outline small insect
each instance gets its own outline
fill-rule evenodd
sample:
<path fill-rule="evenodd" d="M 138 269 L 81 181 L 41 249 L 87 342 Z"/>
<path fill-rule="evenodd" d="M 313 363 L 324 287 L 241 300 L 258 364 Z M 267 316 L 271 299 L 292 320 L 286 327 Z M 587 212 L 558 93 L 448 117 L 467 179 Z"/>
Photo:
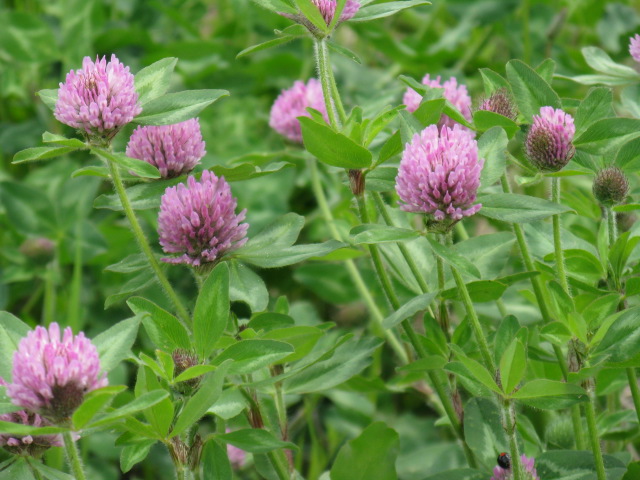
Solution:
<path fill-rule="evenodd" d="M 510 467 L 510 456 L 507 452 L 503 452 L 498 455 L 497 460 L 498 465 L 503 469 L 509 469 Z"/>

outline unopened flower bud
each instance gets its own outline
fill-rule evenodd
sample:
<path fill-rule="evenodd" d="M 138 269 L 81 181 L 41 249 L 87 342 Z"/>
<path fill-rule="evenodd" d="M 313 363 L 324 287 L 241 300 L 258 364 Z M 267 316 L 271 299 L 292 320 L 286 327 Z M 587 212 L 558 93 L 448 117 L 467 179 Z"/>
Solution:
<path fill-rule="evenodd" d="M 37 262 L 45 263 L 53 258 L 55 246 L 54 242 L 47 238 L 41 237 L 31 238 L 24 241 L 20 247 L 19 250 L 22 254 Z"/>
<path fill-rule="evenodd" d="M 506 89 L 502 88 L 494 92 L 479 105 L 478 110 L 489 111 L 503 116 L 515 121 L 517 116 L 517 110 L 511 96 Z"/>
<path fill-rule="evenodd" d="M 175 377 L 177 377 L 189 368 L 200 364 L 198 356 L 184 349 L 177 349 L 173 351 L 172 356 L 175 368 L 174 373 Z M 203 376 L 199 376 L 176 384 L 175 386 L 178 391 L 182 393 L 190 393 L 197 389 Z"/>
<path fill-rule="evenodd" d="M 627 197 L 629 190 L 629 184 L 626 176 L 622 170 L 616 167 L 607 167 L 599 171 L 594 179 L 593 188 L 593 193 L 595 197 L 601 205 L 608 207 L 622 203 Z"/>
<path fill-rule="evenodd" d="M 528 159 L 535 167 L 544 172 L 556 172 L 562 169 L 573 157 L 576 152 L 572 142 L 575 132 L 574 120 L 571 116 L 560 109 L 555 109 L 549 106 L 540 108 L 540 115 L 533 115 L 533 123 L 526 138 L 525 147 Z"/>

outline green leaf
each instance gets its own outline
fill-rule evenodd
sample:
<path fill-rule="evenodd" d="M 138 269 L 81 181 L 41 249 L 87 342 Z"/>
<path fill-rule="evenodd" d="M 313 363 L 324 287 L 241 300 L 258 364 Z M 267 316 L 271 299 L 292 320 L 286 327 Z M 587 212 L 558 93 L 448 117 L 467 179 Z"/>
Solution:
<path fill-rule="evenodd" d="M 472 276 L 476 278 L 481 278 L 481 274 L 474 264 L 451 248 L 447 247 L 432 239 L 427 236 L 428 243 L 435 255 L 436 255 L 453 267 L 457 268 L 462 273 Z"/>
<path fill-rule="evenodd" d="M 134 317 L 117 323 L 94 338 L 92 342 L 96 347 L 100 358 L 100 364 L 103 371 L 108 372 L 120 364 L 120 362 L 131 355 L 131 348 L 136 339 L 140 321 L 138 317 Z"/>
<path fill-rule="evenodd" d="M 349 49 L 337 43 L 327 39 L 327 45 L 329 49 L 358 64 L 362 64 L 362 61 L 359 56 Z"/>
<path fill-rule="evenodd" d="M 243 261 L 262 268 L 276 268 L 291 265 L 315 257 L 321 257 L 346 246 L 344 243 L 334 240 L 330 240 L 326 242 L 317 244 L 299 245 L 281 248 L 272 247 L 258 252 L 253 252 L 245 250 L 237 250 L 235 256 L 239 259 Z"/>
<path fill-rule="evenodd" d="M 485 95 L 488 97 L 494 92 L 501 89 L 505 89 L 509 92 L 511 92 L 511 88 L 509 84 L 506 79 L 499 74 L 492 70 L 488 68 L 480 68 L 479 70 L 483 80 L 484 88 Z"/>
<path fill-rule="evenodd" d="M 640 170 L 640 138 L 635 138 L 622 145 L 617 153 L 614 164 L 628 173 L 634 173 Z"/>
<path fill-rule="evenodd" d="M 18 457 L 12 462 L 6 465 L 6 466 L 2 471 L 2 476 L 8 480 L 36 480 L 29 466 L 29 462 L 26 458 Z"/>
<path fill-rule="evenodd" d="M 497 453 L 509 450 L 509 445 L 508 438 L 502 425 L 502 418 L 500 409 L 494 401 L 486 398 L 472 398 L 466 404 L 464 410 L 464 426 L 465 438 L 476 459 L 488 470 L 492 469 L 495 466 Z"/>
<path fill-rule="evenodd" d="M 192 347 L 188 332 L 176 317 L 158 306 L 154 303 L 142 297 L 133 297 L 127 300 L 127 304 L 136 316 L 142 316 L 142 322 L 147 332 L 155 346 L 166 351 L 171 352 L 176 349 L 183 349 L 188 350 Z"/>
<path fill-rule="evenodd" d="M 352 242 L 357 245 L 360 244 L 374 244 L 390 242 L 399 242 L 412 240 L 421 236 L 414 230 L 378 224 L 365 224 L 353 228 L 349 233 L 352 237 Z"/>
<path fill-rule="evenodd" d="M 496 332 L 494 339 L 494 358 L 497 364 L 502 359 L 505 351 L 511 344 L 517 333 L 520 329 L 520 325 L 516 317 L 512 315 L 507 315 L 501 322 Z"/>
<path fill-rule="evenodd" d="M 538 475 L 541 479 L 550 480 L 563 480 L 567 479 L 576 480 L 596 480 L 596 468 L 593 453 L 585 451 L 555 450 L 549 450 L 536 457 L 535 464 Z M 620 479 L 624 474 L 626 470 L 625 462 L 615 456 L 609 455 L 603 455 L 606 477 L 611 480 Z M 624 476 L 624 480 L 634 480 L 638 477 L 631 477 L 628 479 Z"/>
<path fill-rule="evenodd" d="M 299 13 L 289 4 L 288 0 L 252 0 L 253 2 L 262 7 L 276 13 L 283 12 L 293 14 Z"/>
<path fill-rule="evenodd" d="M 171 81 L 171 77 L 177 63 L 178 59 L 173 57 L 167 57 L 155 62 L 139 71 L 134 78 L 135 88 L 139 96 L 138 101 L 142 106 L 144 112 L 145 104 L 151 100 L 161 96 L 167 92 L 170 86 Z"/>
<path fill-rule="evenodd" d="M 119 408 L 114 410 L 103 416 L 99 417 L 97 421 L 91 422 L 88 426 L 88 428 L 95 428 L 101 426 L 113 424 L 117 420 L 128 417 L 153 406 L 167 398 L 168 398 L 169 394 L 166 390 L 155 390 L 144 394 L 132 401 Z"/>
<path fill-rule="evenodd" d="M 236 55 L 236 59 L 264 50 L 285 44 L 295 39 L 305 37 L 308 31 L 304 26 L 295 24 L 288 27 L 281 31 L 275 30 L 278 37 L 244 49 Z M 280 10 L 280 12 L 284 12 L 284 10 Z"/>
<path fill-rule="evenodd" d="M 16 153 L 11 164 L 15 164 L 48 159 L 64 155 L 77 150 L 77 147 L 71 147 L 62 146 L 58 147 L 39 147 L 29 148 Z"/>
<path fill-rule="evenodd" d="M 88 148 L 87 144 L 78 139 L 74 138 L 67 138 L 60 135 L 49 133 L 51 132 L 43 132 L 42 139 L 43 143 L 52 143 L 58 145 L 58 146 L 71 147 L 78 149 L 83 149 Z"/>
<path fill-rule="evenodd" d="M 246 245 L 236 252 L 244 252 L 257 253 L 265 250 L 271 247 L 281 248 L 293 245 L 297 239 L 305 223 L 304 217 L 295 213 L 287 213 L 274 221 L 257 234 L 250 238 Z"/>
<path fill-rule="evenodd" d="M 207 413 L 208 409 L 215 403 L 220 396 L 228 370 L 232 363 L 228 361 L 219 365 L 215 372 L 210 373 L 203 379 L 197 392 L 188 401 L 180 413 L 170 434 L 170 438 L 179 435 L 185 431 Z"/>
<path fill-rule="evenodd" d="M 5 381 L 10 382 L 12 378 L 12 371 L 13 355 L 18 346 L 19 342 L 31 331 L 31 328 L 12 314 L 5 311 L 0 311 L 0 375 Z"/>
<path fill-rule="evenodd" d="M 540 198 L 524 195 L 508 193 L 498 193 L 481 196 L 478 200 L 482 205 L 480 214 L 489 218 L 511 223 L 528 223 L 543 219 L 553 215 L 572 212 L 572 209 L 566 206 Z"/>
<path fill-rule="evenodd" d="M 360 169 L 369 167 L 372 162 L 372 154 L 365 148 L 356 143 L 348 137 L 340 133 L 333 131 L 329 126 L 318 123 L 310 118 L 306 117 L 298 117 L 301 127 L 305 148 L 322 162 L 332 166 L 348 169 Z"/>
<path fill-rule="evenodd" d="M 447 361 L 444 357 L 437 355 L 430 355 L 419 359 L 412 362 L 407 365 L 401 367 L 397 367 L 396 370 L 400 372 L 421 372 L 433 370 L 440 370 L 446 366 Z"/>
<path fill-rule="evenodd" d="M 92 391 L 88 394 L 81 405 L 73 414 L 72 418 L 72 422 L 74 429 L 79 430 L 83 428 L 100 410 L 112 401 L 114 397 L 126 389 L 126 386 L 109 386 Z"/>
<path fill-rule="evenodd" d="M 358 437 L 342 446 L 331 469 L 330 476 L 331 480 L 397 480 L 396 461 L 399 451 L 399 437 L 397 432 L 382 422 L 375 422 L 367 427 Z"/>
<path fill-rule="evenodd" d="M 229 369 L 229 374 L 237 374 L 239 375 L 254 372 L 262 368 L 275 363 L 280 360 L 293 353 L 295 349 L 289 344 L 281 341 L 258 339 L 248 339 L 237 342 L 228 347 L 219 355 L 212 360 L 212 365 L 219 365 L 228 359 L 232 359 L 233 363 Z"/>
<path fill-rule="evenodd" d="M 614 116 L 613 105 L 613 94 L 611 89 L 603 87 L 597 87 L 589 90 L 587 95 L 578 108 L 575 119 L 576 132 L 576 136 L 580 136 L 588 127 L 596 121 L 605 118 Z"/>
<path fill-rule="evenodd" d="M 168 432 L 174 419 L 174 405 L 171 398 L 169 397 L 144 410 L 144 415 L 158 439 L 164 439 Z M 163 387 L 153 371 L 149 368 L 139 368 L 137 382 L 135 388 L 135 393 L 138 398 L 148 392 L 162 390 Z M 172 376 L 172 371 L 170 375 L 163 375 L 164 378 Z M 171 364 L 173 368 L 173 361 Z"/>
<path fill-rule="evenodd" d="M 133 122 L 143 125 L 167 125 L 181 122 L 193 118 L 205 108 L 220 98 L 229 95 L 229 92 L 222 90 L 190 90 L 182 92 L 166 94 L 147 102 L 142 113 L 134 118 Z"/>
<path fill-rule="evenodd" d="M 309 353 L 318 341 L 324 335 L 324 331 L 316 327 L 299 325 L 295 326 L 274 329 L 264 334 L 263 338 L 268 339 L 281 341 L 292 346 L 295 352 L 281 359 L 276 363 L 281 364 L 294 362 L 303 358 Z"/>
<path fill-rule="evenodd" d="M 524 385 L 512 395 L 513 399 L 535 408 L 554 410 L 567 408 L 577 403 L 588 401 L 588 396 L 585 390 L 576 385 L 545 379 L 534 379 Z"/>
<path fill-rule="evenodd" d="M 54 112 L 58 97 L 58 89 L 44 89 L 37 92 L 37 94 L 45 105 L 52 111 Z"/>
<path fill-rule="evenodd" d="M 596 121 L 592 124 L 579 136 L 573 141 L 576 148 L 587 153 L 595 155 L 599 154 L 606 155 L 616 151 L 625 143 L 632 139 L 640 136 L 640 119 L 626 118 L 607 118 Z"/>
<path fill-rule="evenodd" d="M 216 440 L 233 445 L 247 452 L 256 453 L 264 453 L 283 448 L 294 450 L 298 450 L 298 446 L 290 442 L 285 442 L 275 437 L 272 433 L 262 429 L 253 429 L 250 428 L 237 430 L 221 435 L 216 436 Z"/>
<path fill-rule="evenodd" d="M 150 164 L 144 161 L 128 157 L 126 155 L 117 153 L 112 153 L 98 148 L 94 148 L 90 151 L 108 161 L 110 161 L 119 165 L 138 176 L 144 178 L 160 178 L 161 176 L 157 168 Z"/>
<path fill-rule="evenodd" d="M 379 4 L 363 6 L 350 21 L 361 22 L 368 21 L 393 15 L 402 10 L 419 6 L 427 5 L 431 5 L 431 2 L 422 0 L 407 0 L 403 1 L 393 1 Z"/>
<path fill-rule="evenodd" d="M 233 480 L 233 475 L 232 470 L 227 453 L 227 449 L 217 443 L 215 440 L 211 439 L 205 443 L 202 452 L 202 461 L 203 471 L 202 480 Z"/>
<path fill-rule="evenodd" d="M 269 294 L 266 286 L 261 277 L 254 272 L 248 267 L 232 259 L 228 264 L 230 276 L 229 297 L 231 302 L 239 301 L 247 304 L 253 313 L 266 310 L 269 300 Z"/>
<path fill-rule="evenodd" d="M 491 373 L 481 364 L 477 361 L 467 356 L 459 347 L 452 345 L 452 349 L 455 353 L 457 358 L 474 376 L 476 380 L 489 389 L 498 394 L 502 393 L 495 381 Z M 450 370 L 446 366 L 445 369 Z"/>
<path fill-rule="evenodd" d="M 538 115 L 542 106 L 550 106 L 556 108 L 561 108 L 561 102 L 559 97 L 546 81 L 528 65 L 519 60 L 512 60 L 507 63 L 506 69 L 507 77 L 511 85 L 516 102 L 520 111 L 527 121 L 531 121 L 533 115 Z"/>
<path fill-rule="evenodd" d="M 328 390 L 348 380 L 359 373 L 371 363 L 373 353 L 383 343 L 380 339 L 368 337 L 360 339 L 351 338 L 337 347 L 333 355 L 309 366 L 289 377 L 285 382 L 285 391 L 289 393 L 308 393 Z"/>
<path fill-rule="evenodd" d="M 211 353 L 215 345 L 224 332 L 229 318 L 229 273 L 228 266 L 223 262 L 215 267 L 203 285 L 197 298 L 193 316 L 193 336 L 196 352 L 201 359 L 206 359 Z"/>
<path fill-rule="evenodd" d="M 122 448 L 120 455 L 120 468 L 123 473 L 130 471 L 133 466 L 143 461 L 147 456 L 151 448 L 156 442 L 156 440 L 144 440 L 132 445 L 127 445 Z"/>
<path fill-rule="evenodd" d="M 50 480 L 74 480 L 74 478 L 70 475 L 48 466 L 42 463 L 41 461 L 33 459 L 29 459 L 29 464 L 42 475 L 45 479 Z M 34 477 L 21 476 L 19 477 L 13 477 L 17 480 L 27 480 Z M 12 480 L 12 477 L 7 477 L 7 480 Z M 7 473 L 5 470 L 5 474 Z"/>
<path fill-rule="evenodd" d="M 382 321 L 382 325 L 385 329 L 389 329 L 393 328 L 404 320 L 413 317 L 418 312 L 427 309 L 429 305 L 433 302 L 437 295 L 437 291 L 432 293 L 427 293 L 413 298 L 404 304 L 397 310 Z"/>
<path fill-rule="evenodd" d="M 507 149 L 508 140 L 507 135 L 503 129 L 499 127 L 492 127 L 483 134 L 478 140 L 478 153 L 479 157 L 485 160 L 480 179 L 481 181 L 481 190 L 491 186 L 500 179 L 505 172 L 506 164 L 505 152 Z"/>
<path fill-rule="evenodd" d="M 321 32 L 325 34 L 329 33 L 329 27 L 323 17 L 318 7 L 309 0 L 293 0 L 295 4 L 303 15 Z"/>
<path fill-rule="evenodd" d="M 631 67 L 614 62 L 605 51 L 597 47 L 590 46 L 581 48 L 583 55 L 587 64 L 597 71 L 604 74 L 626 80 L 630 83 L 637 82 L 640 80 L 640 74 Z"/>
<path fill-rule="evenodd" d="M 173 383 L 175 384 L 186 381 L 191 379 L 196 378 L 216 369 L 216 367 L 212 365 L 196 365 L 185 370 L 179 375 L 173 379 Z"/>
<path fill-rule="evenodd" d="M 509 139 L 513 137 L 520 128 L 513 120 L 497 113 L 485 110 L 476 110 L 473 114 L 473 122 L 475 126 L 479 131 L 484 132 L 496 127 L 503 129 Z"/>
<path fill-rule="evenodd" d="M 623 362 L 632 359 L 640 354 L 640 309 L 633 308 L 615 315 L 615 320 L 611 325 L 604 324 L 602 328 L 606 328 L 606 333 L 594 350 L 593 354 L 603 354 L 609 356 L 609 361 L 617 363 Z"/>
<path fill-rule="evenodd" d="M 514 339 L 504 353 L 500 361 L 500 374 L 503 391 L 508 395 L 512 392 L 523 378 L 526 366 L 526 354 L 524 345 L 518 339 Z"/>

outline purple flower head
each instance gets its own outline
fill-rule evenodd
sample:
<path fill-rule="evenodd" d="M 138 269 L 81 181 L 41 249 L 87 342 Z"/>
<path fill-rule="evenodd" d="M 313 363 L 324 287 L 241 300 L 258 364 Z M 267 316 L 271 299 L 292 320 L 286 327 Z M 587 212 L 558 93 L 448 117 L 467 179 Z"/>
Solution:
<path fill-rule="evenodd" d="M 526 154 L 531 163 L 541 171 L 554 172 L 561 170 L 571 159 L 576 151 L 572 143 L 575 132 L 573 117 L 560 109 L 555 109 L 549 106 L 540 108 L 540 115 L 533 115 L 533 123 L 529 130 L 525 144 Z"/>
<path fill-rule="evenodd" d="M 517 110 L 514 104 L 512 97 L 506 89 L 499 89 L 491 94 L 488 98 L 484 99 L 477 109 L 480 110 L 488 111 L 499 114 L 515 121 L 517 117 Z"/>
<path fill-rule="evenodd" d="M 474 204 L 480 181 L 480 174 L 485 160 L 478 158 L 477 143 L 470 133 L 457 124 L 452 129 L 445 125 L 439 130 L 436 125 L 430 125 L 420 133 L 415 135 L 410 143 L 405 146 L 396 181 L 396 190 L 401 200 L 400 207 L 404 211 L 427 214 L 436 222 L 446 229 L 464 217 L 473 215 L 481 208 L 480 204 Z"/>
<path fill-rule="evenodd" d="M 317 79 L 313 78 L 306 83 L 297 80 L 290 89 L 283 90 L 274 103 L 271 109 L 269 125 L 280 134 L 292 141 L 298 143 L 303 143 L 300 124 L 297 117 L 304 116 L 311 117 L 305 108 L 310 107 L 321 112 L 327 124 L 328 120 L 321 84 Z"/>
<path fill-rule="evenodd" d="M 433 81 L 428 73 L 422 80 L 423 84 L 432 88 L 444 88 L 444 98 L 457 108 L 467 120 L 471 121 L 471 99 L 464 84 L 458 85 L 456 78 L 452 77 L 443 83 L 441 83 L 441 76 L 437 76 Z M 403 104 L 405 104 L 409 112 L 413 112 L 417 110 L 421 102 L 423 97 L 413 89 L 408 88 L 405 93 L 403 99 Z M 438 125 L 453 127 L 457 122 L 443 114 Z"/>
<path fill-rule="evenodd" d="M 540 480 L 535 467 L 533 458 L 529 458 L 522 454 L 521 457 L 521 462 L 523 470 L 524 476 L 523 480 Z M 511 468 L 503 468 L 499 465 L 495 467 L 494 466 L 493 475 L 490 480 L 513 480 L 513 474 Z"/>
<path fill-rule="evenodd" d="M 158 222 L 160 243 L 165 253 L 179 254 L 178 257 L 164 258 L 163 261 L 170 263 L 182 263 L 194 266 L 217 262 L 223 255 L 243 245 L 246 241 L 247 223 L 240 223 L 245 219 L 246 209 L 236 215 L 237 200 L 232 196 L 230 187 L 223 177 L 218 178 L 213 172 L 204 171 L 199 182 L 192 176 L 188 177 L 186 186 L 182 184 L 167 188 L 162 198 Z"/>
<path fill-rule="evenodd" d="M 14 404 L 44 416 L 56 423 L 63 422 L 82 404 L 85 394 L 93 390 L 107 385 L 107 378 L 100 368 L 100 361 L 96 347 L 81 332 L 75 337 L 68 326 L 61 335 L 60 328 L 57 323 L 52 323 L 48 330 L 39 326 L 22 339 L 13 358 L 12 383 L 7 388 L 7 393 Z"/>
<path fill-rule="evenodd" d="M 127 124 L 142 111 L 138 101 L 138 96 L 134 84 L 134 76 L 129 72 L 129 68 L 120 63 L 116 56 L 112 54 L 111 61 L 107 63 L 106 58 L 97 57 L 95 64 L 88 56 L 83 59 L 82 69 L 75 71 L 71 70 L 67 75 L 65 82 L 60 84 L 54 115 L 61 122 L 72 127 L 83 130 L 91 137 L 98 137 L 107 142 L 118 132 L 121 127 Z"/>
<path fill-rule="evenodd" d="M 327 25 L 330 25 L 334 18 L 337 8 L 337 0 L 310 0 L 318 9 Z M 319 37 L 327 36 L 324 32 L 318 31 L 317 27 L 314 25 L 301 13 L 294 14 L 279 12 L 279 14 L 295 21 L 305 26 L 310 32 Z M 361 6 L 359 0 L 347 0 L 345 5 L 340 15 L 339 22 L 344 22 L 349 20 L 355 16 Z"/>
<path fill-rule="evenodd" d="M 640 34 L 636 34 L 635 36 L 630 38 L 629 49 L 629 51 L 632 57 L 635 61 L 640 63 Z"/>
<path fill-rule="evenodd" d="M 337 0 L 311 0 L 314 5 L 316 5 L 328 26 L 333 20 L 337 7 Z M 341 13 L 339 21 L 342 22 L 349 20 L 356 14 L 360 7 L 359 1 L 355 0 L 347 0 L 345 5 Z"/>
<path fill-rule="evenodd" d="M 14 455 L 18 455 L 38 457 L 46 450 L 53 446 L 59 447 L 63 446 L 63 440 L 61 435 L 38 435 L 34 436 L 30 435 L 22 436 L 7 434 L 0 434 L 0 446 Z M 51 425 L 48 421 L 37 414 L 22 410 L 0 415 L 0 421 L 9 422 L 38 427 L 50 426 Z M 0 386 L 7 386 L 7 383 L 0 376 Z"/>
<path fill-rule="evenodd" d="M 163 178 L 173 178 L 191 172 L 205 154 L 205 143 L 202 138 L 199 120 L 195 118 L 177 124 L 161 126 L 140 126 L 133 132 L 126 149 L 126 156 L 142 160 L 158 168 Z"/>
<path fill-rule="evenodd" d="M 237 470 L 243 467 L 246 461 L 246 452 L 243 450 L 230 444 L 227 444 L 227 454 L 230 462 L 233 468 Z M 225 432 L 230 434 L 231 430 L 227 428 Z"/>

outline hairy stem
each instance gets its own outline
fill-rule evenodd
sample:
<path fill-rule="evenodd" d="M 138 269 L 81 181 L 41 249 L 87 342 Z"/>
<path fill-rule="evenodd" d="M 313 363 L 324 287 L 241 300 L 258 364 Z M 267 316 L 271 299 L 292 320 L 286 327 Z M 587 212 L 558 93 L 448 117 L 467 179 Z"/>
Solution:
<path fill-rule="evenodd" d="M 76 443 L 73 440 L 71 432 L 65 432 L 61 435 L 63 436 L 65 451 L 67 456 L 67 460 L 71 471 L 76 480 L 86 480 L 86 478 L 80 458 Z"/>
<path fill-rule="evenodd" d="M 511 469 L 513 473 L 513 480 L 523 480 L 523 474 L 521 460 L 517 442 L 516 429 L 516 414 L 514 405 L 509 401 L 505 401 L 503 408 L 504 427 L 506 431 L 509 441 L 511 460 Z"/>
<path fill-rule="evenodd" d="M 132 207 L 123 184 L 121 176 L 117 165 L 109 160 L 107 161 L 109 168 L 111 177 L 125 213 L 129 221 L 135 238 L 140 248 L 143 252 L 156 275 L 159 282 L 178 312 L 179 317 L 185 322 L 190 318 L 187 310 L 164 274 L 159 263 L 154 255 Z"/>
<path fill-rule="evenodd" d="M 591 388 L 588 393 L 589 397 L 589 401 L 585 403 L 585 410 L 589 436 L 591 443 L 592 450 L 596 467 L 597 476 L 598 480 L 607 480 L 604 465 L 600 442 L 597 431 L 595 413 L 595 409 L 594 405 L 595 401 L 593 390 Z"/>
<path fill-rule="evenodd" d="M 559 214 L 552 217 L 553 227 L 553 232 L 555 255 L 557 274 L 561 285 L 564 291 L 569 295 L 571 295 L 565 268 L 564 253 L 562 248 L 560 222 L 560 217 Z M 552 177 L 552 201 L 560 204 L 560 192 L 561 186 L 559 177 Z"/>
<path fill-rule="evenodd" d="M 330 124 L 334 129 L 337 129 L 338 125 L 336 110 L 334 103 L 332 100 L 332 75 L 328 49 L 325 40 L 314 40 L 314 50 L 318 72 L 322 87 L 325 104 Z"/>

